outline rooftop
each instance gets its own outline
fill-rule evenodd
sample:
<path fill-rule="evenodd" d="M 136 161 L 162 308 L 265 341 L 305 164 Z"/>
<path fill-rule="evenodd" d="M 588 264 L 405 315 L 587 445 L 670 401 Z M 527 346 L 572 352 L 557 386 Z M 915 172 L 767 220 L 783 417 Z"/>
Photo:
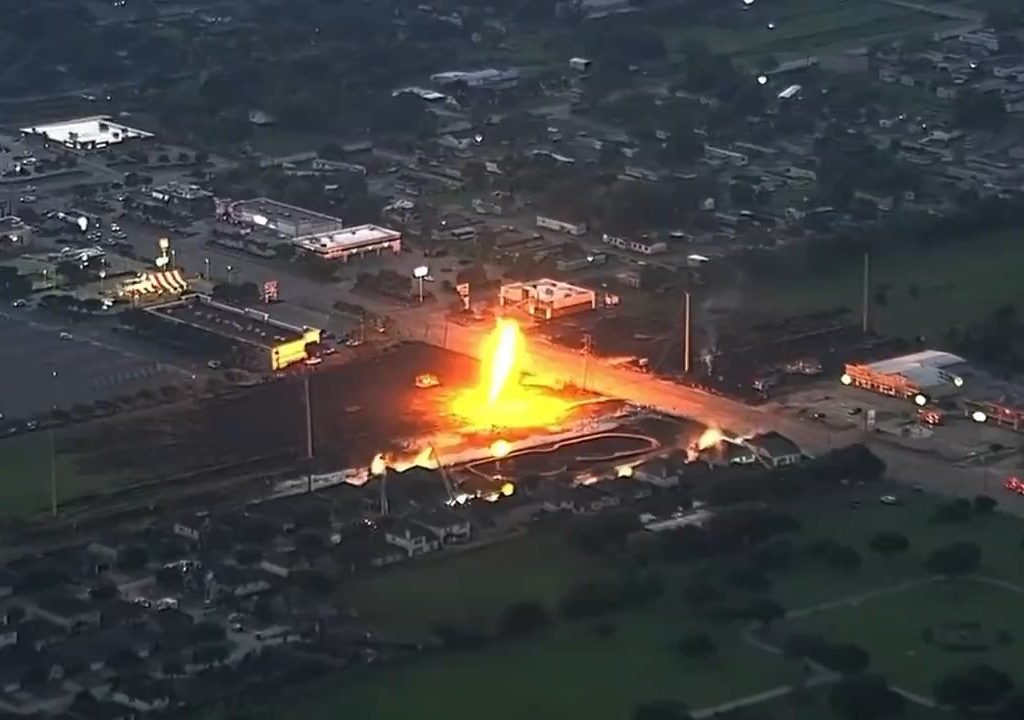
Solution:
<path fill-rule="evenodd" d="M 22 128 L 21 133 L 41 135 L 52 141 L 68 144 L 82 143 L 105 144 L 113 144 L 132 139 L 141 139 L 153 137 L 152 133 L 129 127 L 113 121 L 108 116 L 92 116 Z"/>
<path fill-rule="evenodd" d="M 284 203 L 264 197 L 234 202 L 229 207 L 228 212 L 235 220 L 273 229 L 285 228 L 287 234 L 295 236 L 343 227 L 343 219 L 322 213 Z"/>
<path fill-rule="evenodd" d="M 778 457 L 790 455 L 797 455 L 801 453 L 800 449 L 793 441 L 778 433 L 774 431 L 756 435 L 746 441 L 748 445 L 762 450 L 769 455 L 773 457 Z"/>
<path fill-rule="evenodd" d="M 193 184 L 185 184 L 174 181 L 170 181 L 164 185 L 152 188 L 152 193 L 155 198 L 159 194 L 188 200 L 211 197 L 213 193 L 198 186 Z"/>
<path fill-rule="evenodd" d="M 927 350 L 872 363 L 867 367 L 874 373 L 886 375 L 900 375 L 914 382 L 922 387 L 930 387 L 950 382 L 950 367 L 966 365 L 967 361 L 961 357 L 947 352 L 931 350 Z"/>
<path fill-rule="evenodd" d="M 305 336 L 303 328 L 293 326 L 271 319 L 267 313 L 250 309 L 243 309 L 220 303 L 201 295 L 191 295 L 170 303 L 152 306 L 147 311 L 175 321 L 237 340 L 248 344 L 271 348 L 284 343 L 299 340 Z"/>
<path fill-rule="evenodd" d="M 308 251 L 319 253 L 328 253 L 398 240 L 402 236 L 396 231 L 374 225 L 366 224 L 320 233 L 316 233 L 296 238 L 294 244 Z"/>
<path fill-rule="evenodd" d="M 25 223 L 18 217 L 13 215 L 0 217 L 0 233 L 22 230 L 26 227 Z"/>
<path fill-rule="evenodd" d="M 521 290 L 528 296 L 534 296 L 542 300 L 549 301 L 579 297 L 591 298 L 594 294 L 593 290 L 565 282 L 548 278 L 541 278 L 536 280 L 510 283 L 503 285 L 501 289 L 502 296 L 506 293 Z"/>

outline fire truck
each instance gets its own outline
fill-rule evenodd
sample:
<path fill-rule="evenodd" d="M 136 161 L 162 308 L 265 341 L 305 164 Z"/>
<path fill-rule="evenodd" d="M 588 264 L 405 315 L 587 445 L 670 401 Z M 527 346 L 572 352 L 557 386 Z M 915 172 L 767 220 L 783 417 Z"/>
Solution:
<path fill-rule="evenodd" d="M 922 423 L 931 426 L 939 426 L 944 424 L 944 414 L 941 410 L 934 408 L 920 408 L 917 413 L 918 420 Z"/>
<path fill-rule="evenodd" d="M 1009 476 L 1004 483 L 1004 488 L 1009 491 L 1024 495 L 1024 480 L 1016 476 Z"/>

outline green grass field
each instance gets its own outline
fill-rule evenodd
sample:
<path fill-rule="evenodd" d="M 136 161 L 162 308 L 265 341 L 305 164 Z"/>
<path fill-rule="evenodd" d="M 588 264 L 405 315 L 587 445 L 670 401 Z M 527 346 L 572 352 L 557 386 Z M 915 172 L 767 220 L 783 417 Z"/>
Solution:
<path fill-rule="evenodd" d="M 1024 244 L 1016 231 L 1003 231 L 928 250 L 896 252 L 872 259 L 872 325 L 882 332 L 906 336 L 923 333 L 932 338 L 941 338 L 951 325 L 971 323 L 984 319 L 999 305 L 1021 301 L 1017 269 L 1024 266 Z M 855 261 L 830 275 L 799 280 L 788 278 L 782 281 L 755 284 L 744 290 L 744 305 L 765 313 L 786 314 L 833 308 L 841 304 L 859 311 L 861 301 L 862 263 Z M 874 297 L 876 289 L 887 287 L 885 306 L 880 306 Z M 910 292 L 915 286 L 918 292 L 915 298 Z"/>
<path fill-rule="evenodd" d="M 684 28 L 672 28 L 666 31 L 666 41 L 670 49 L 676 49 L 686 40 L 701 39 L 714 51 L 727 54 L 780 53 L 803 51 L 837 43 L 888 34 L 917 30 L 934 19 L 923 13 L 869 0 L 851 4 L 840 0 L 788 0 L 777 5 L 777 11 L 773 16 L 776 27 L 770 30 L 766 24 L 759 23 L 744 27 L 695 26 Z"/>
<path fill-rule="evenodd" d="M 798 681 L 803 671 L 796 665 L 741 642 L 739 627 L 711 628 L 681 600 L 681 587 L 695 572 L 704 571 L 732 604 L 751 597 L 725 579 L 738 560 L 719 557 L 704 566 L 689 564 L 659 567 L 668 590 L 657 603 L 606 618 L 615 630 L 608 636 L 596 632 L 597 621 L 558 622 L 534 639 L 497 644 L 476 652 L 450 653 L 338 677 L 302 692 L 298 710 L 312 720 L 334 718 L 342 707 L 352 716 L 395 720 L 421 713 L 453 720 L 543 718 L 566 720 L 622 720 L 641 701 L 676 698 L 694 708 L 711 706 Z M 1024 584 L 1021 521 L 999 514 L 976 517 L 963 525 L 934 525 L 928 521 L 940 499 L 901 490 L 906 505 L 892 508 L 878 503 L 878 495 L 895 491 L 883 485 L 860 492 L 861 506 L 852 510 L 849 496 L 823 497 L 778 507 L 800 518 L 802 530 L 789 538 L 796 552 L 791 568 L 771 573 L 772 595 L 791 611 L 925 577 L 924 560 L 933 549 L 957 540 L 973 540 L 983 548 L 982 574 Z M 1024 597 L 977 582 L 963 582 L 954 589 L 947 584 L 926 585 L 783 622 L 772 631 L 773 638 L 794 630 L 812 630 L 862 645 L 873 655 L 873 669 L 886 673 L 895 684 L 928 695 L 939 676 L 979 658 L 1011 671 L 1024 659 L 1024 623 L 1017 619 Z M 420 561 L 356 581 L 344 589 L 341 600 L 382 630 L 416 637 L 439 621 L 454 621 L 486 628 L 507 603 L 536 598 L 553 612 L 558 599 L 572 583 L 618 572 L 617 563 L 579 554 L 554 533 L 541 532 L 484 549 Z M 1015 640 L 980 658 L 941 650 L 926 644 L 921 633 L 927 625 L 977 618 L 1009 632 Z M 749 709 L 756 716 L 783 720 L 833 720 L 825 690 L 819 688 L 803 705 L 782 699 Z M 855 571 L 837 571 L 804 556 L 801 550 L 811 539 L 830 538 L 858 549 L 864 565 Z M 686 660 L 674 651 L 672 643 L 689 632 L 711 632 L 719 652 L 713 660 Z M 903 531 L 912 544 L 906 555 L 883 559 L 869 549 L 870 538 L 881 530 Z M 912 720 L 932 720 L 933 716 L 915 706 L 906 716 Z M 282 716 L 271 707 L 266 717 Z"/>
<path fill-rule="evenodd" d="M 516 600 L 536 600 L 552 606 L 571 583 L 598 577 L 608 571 L 593 559 L 575 552 L 558 537 L 540 534 L 464 553 L 454 557 L 433 559 L 429 558 L 403 568 L 358 580 L 345 588 L 342 598 L 369 621 L 408 632 L 428 632 L 436 623 L 460 618 L 470 623 L 486 627 L 493 621 L 497 610 Z"/>
<path fill-rule="evenodd" d="M 828 687 L 819 687 L 804 690 L 792 695 L 758 704 L 750 708 L 746 714 L 739 713 L 734 720 L 800 720 L 847 720 L 842 716 L 836 713 L 829 704 Z M 901 720 L 950 720 L 950 715 L 943 711 L 924 708 L 908 702 L 905 714 L 901 716 Z"/>
<path fill-rule="evenodd" d="M 891 595 L 867 600 L 855 606 L 833 609 L 783 624 L 775 632 L 817 632 L 833 641 L 853 643 L 870 650 L 872 657 L 872 668 L 882 673 L 898 687 L 929 696 L 937 679 L 973 664 L 983 663 L 1012 673 L 1024 663 L 1024 636 L 1020 619 L 1020 609 L 1024 603 L 1024 595 L 978 582 L 968 580 L 934 583 Z M 987 638 L 1003 630 L 1011 636 L 1005 644 L 994 642 L 987 649 L 976 651 L 949 650 L 925 641 L 924 634 L 927 630 L 967 621 L 979 623 Z"/>
<path fill-rule="evenodd" d="M 333 718 L 343 706 L 352 717 L 401 720 L 420 714 L 452 720 L 475 720 L 483 715 L 493 720 L 624 720 L 638 703 L 654 699 L 676 699 L 695 707 L 717 704 L 741 695 L 754 693 L 795 680 L 797 669 L 739 643 L 736 638 L 726 635 L 718 638 L 719 657 L 710 661 L 689 661 L 676 654 L 670 644 L 686 632 L 700 629 L 677 612 L 672 600 L 656 607 L 611 618 L 616 633 L 609 637 L 599 637 L 590 623 L 560 624 L 537 640 L 503 645 L 472 653 L 453 654 L 398 668 L 354 676 L 291 710 L 313 720 Z"/>
<path fill-rule="evenodd" d="M 0 519 L 26 518 L 49 510 L 51 503 L 51 478 L 49 438 L 47 432 L 34 432 L 0 440 Z M 56 472 L 58 501 L 63 502 L 87 495 L 108 490 L 116 481 L 116 473 L 109 475 L 84 474 L 78 471 L 74 457 L 59 451 L 60 440 L 57 436 Z"/>

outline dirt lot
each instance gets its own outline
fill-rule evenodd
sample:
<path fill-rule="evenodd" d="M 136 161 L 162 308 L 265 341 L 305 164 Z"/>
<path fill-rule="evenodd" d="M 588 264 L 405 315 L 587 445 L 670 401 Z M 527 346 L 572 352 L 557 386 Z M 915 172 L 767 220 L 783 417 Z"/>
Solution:
<path fill-rule="evenodd" d="M 236 392 L 233 396 L 185 404 L 161 410 L 145 417 L 115 418 L 81 427 L 61 438 L 59 451 L 76 457 L 79 473 L 99 473 L 116 466 L 141 483 L 263 459 L 279 464 L 304 458 L 306 450 L 304 377 L 300 375 Z M 491 442 L 488 438 L 460 437 L 461 424 L 447 413 L 451 397 L 457 390 L 477 383 L 478 363 L 471 358 L 423 344 L 407 343 L 356 362 L 309 375 L 316 467 L 325 470 L 366 465 L 376 452 L 390 452 L 400 456 L 419 449 L 415 439 L 430 434 L 449 444 Z M 615 407 L 600 403 L 582 406 L 571 415 L 573 421 L 614 411 Z M 436 374 L 442 386 L 417 390 L 414 379 L 421 373 Z M 531 433 L 526 431 L 501 433 L 512 442 Z"/>

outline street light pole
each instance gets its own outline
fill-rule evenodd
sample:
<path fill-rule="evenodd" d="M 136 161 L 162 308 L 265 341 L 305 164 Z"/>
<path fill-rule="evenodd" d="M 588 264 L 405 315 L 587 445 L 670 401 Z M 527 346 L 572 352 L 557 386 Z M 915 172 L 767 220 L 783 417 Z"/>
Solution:
<path fill-rule="evenodd" d="M 864 252 L 863 273 L 862 300 L 862 332 L 866 335 L 869 329 L 869 300 L 870 278 L 870 256 L 868 252 Z"/>
<path fill-rule="evenodd" d="M 309 374 L 307 374 L 304 379 L 305 412 L 306 416 L 306 450 L 307 472 L 307 492 L 311 493 L 313 481 L 313 462 L 314 452 L 313 425 L 311 407 L 311 399 Z"/>
<path fill-rule="evenodd" d="M 205 279 L 209 282 L 211 278 L 210 259 L 208 257 L 204 259 Z"/>
<path fill-rule="evenodd" d="M 691 299 L 689 291 L 684 293 L 684 349 L 683 366 L 684 374 L 689 374 L 691 365 Z"/>
<path fill-rule="evenodd" d="M 586 391 L 588 379 L 590 357 L 592 352 L 592 335 L 588 333 L 583 336 L 584 343 L 583 346 L 584 356 L 582 380 L 582 389 Z"/>
<path fill-rule="evenodd" d="M 54 432 L 52 413 L 56 408 L 56 385 L 58 374 L 54 369 L 51 374 L 51 422 L 47 432 L 50 467 L 50 484 L 51 506 L 51 515 L 56 518 L 58 511 L 57 473 Z"/>

